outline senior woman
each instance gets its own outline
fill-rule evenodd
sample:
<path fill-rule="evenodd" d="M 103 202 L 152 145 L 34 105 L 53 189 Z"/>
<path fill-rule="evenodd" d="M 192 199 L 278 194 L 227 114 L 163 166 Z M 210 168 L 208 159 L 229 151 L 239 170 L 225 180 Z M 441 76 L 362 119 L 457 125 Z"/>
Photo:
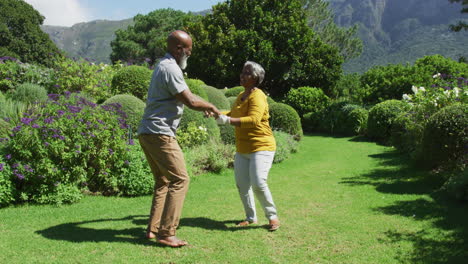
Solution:
<path fill-rule="evenodd" d="M 253 192 L 260 202 L 266 217 L 269 221 L 268 229 L 275 232 L 280 226 L 280 222 L 277 215 L 277 211 L 271 193 L 267 184 L 267 177 L 272 164 L 276 148 L 276 142 L 268 122 L 269 116 L 269 110 L 267 100 L 267 96 L 258 87 L 262 82 L 264 78 L 265 72 L 261 65 L 251 61 L 247 61 L 244 65 L 240 77 L 240 83 L 244 88 L 244 92 L 239 94 L 231 110 L 218 117 L 217 120 L 218 124 L 230 124 L 235 126 L 236 150 L 234 165 L 236 183 L 245 211 L 246 219 L 238 224 L 238 226 L 245 226 L 257 223 L 257 218 Z"/>

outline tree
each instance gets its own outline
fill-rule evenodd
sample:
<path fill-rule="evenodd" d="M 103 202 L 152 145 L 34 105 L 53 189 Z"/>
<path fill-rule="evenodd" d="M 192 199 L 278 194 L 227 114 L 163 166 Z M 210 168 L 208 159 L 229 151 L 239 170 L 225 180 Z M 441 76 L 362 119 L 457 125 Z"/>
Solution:
<path fill-rule="evenodd" d="M 362 53 L 363 43 L 361 39 L 356 36 L 358 28 L 356 24 L 352 27 L 346 28 L 339 27 L 334 20 L 335 16 L 329 6 L 329 2 L 322 0 L 303 0 L 303 5 L 306 13 L 308 26 L 312 28 L 315 33 L 319 35 L 324 42 L 338 49 L 345 60 L 347 60 L 358 56 Z"/>
<path fill-rule="evenodd" d="M 462 29 L 466 31 L 467 29 L 468 31 L 468 25 L 466 22 L 460 21 L 459 20 L 458 24 L 452 25 L 450 25 L 450 29 L 453 31 L 458 32 L 462 30 Z M 452 3 L 456 2 L 457 3 L 461 3 L 463 6 L 461 12 L 462 13 L 468 13 L 468 0 L 448 0 Z"/>
<path fill-rule="evenodd" d="M 12 55 L 15 56 L 23 62 L 27 62 L 36 63 L 48 66 L 52 64 L 53 57 L 60 54 L 59 50 L 51 40 L 48 35 L 41 30 L 40 25 L 43 23 L 44 17 L 30 5 L 21 0 L 0 0 L 0 56 Z"/>
<path fill-rule="evenodd" d="M 305 14 L 301 0 L 229 0 L 213 6 L 213 13 L 207 15 L 197 22 L 188 24 L 188 29 L 194 41 L 194 46 L 187 70 L 189 76 L 203 80 L 208 84 L 217 87 L 232 87 L 239 84 L 239 74 L 245 61 L 250 60 L 260 63 L 265 69 L 266 75 L 263 87 L 274 96 L 282 96 L 294 87 L 310 86 L 323 88 L 326 93 L 328 88 L 333 86 L 341 73 L 341 65 L 343 60 L 336 48 L 326 44 L 308 27 Z"/>
<path fill-rule="evenodd" d="M 115 40 L 111 42 L 112 52 L 110 57 L 113 62 L 120 60 L 132 62 L 136 63 L 147 62 L 151 64 L 166 53 L 166 40 L 168 35 L 173 31 L 178 29 L 182 29 L 187 22 L 196 18 L 193 14 L 171 9 L 158 9 L 146 15 L 138 15 L 134 17 L 135 24 L 124 30 L 121 29 L 116 31 L 116 36 Z"/>

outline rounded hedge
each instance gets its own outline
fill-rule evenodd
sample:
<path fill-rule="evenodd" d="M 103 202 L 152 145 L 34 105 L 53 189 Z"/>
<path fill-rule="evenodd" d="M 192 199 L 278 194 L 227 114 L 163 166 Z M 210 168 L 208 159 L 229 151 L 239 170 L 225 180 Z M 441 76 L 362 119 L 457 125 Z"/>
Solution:
<path fill-rule="evenodd" d="M 240 93 L 244 91 L 246 89 L 242 86 L 238 86 L 234 87 L 227 89 L 226 93 L 225 91 L 225 96 L 228 97 L 237 97 Z"/>
<path fill-rule="evenodd" d="M 31 104 L 35 102 L 44 102 L 48 99 L 47 90 L 43 87 L 39 85 L 30 83 L 24 83 L 19 85 L 11 95 L 11 98 L 17 101 L 19 101 L 27 104 Z"/>
<path fill-rule="evenodd" d="M 397 100 L 389 100 L 378 104 L 372 107 L 369 112 L 367 128 L 368 130 L 368 136 L 383 143 L 387 143 L 390 137 L 391 133 L 392 126 L 396 118 L 402 113 L 407 111 L 410 106 L 405 102 Z"/>
<path fill-rule="evenodd" d="M 285 132 L 289 134 L 293 135 L 296 140 L 300 140 L 302 138 L 303 134 L 301 123 L 299 116 L 295 109 L 288 105 L 283 103 L 276 103 L 270 106 L 270 125 L 273 130 L 277 130 Z"/>
<path fill-rule="evenodd" d="M 123 94 L 119 95 L 116 95 L 106 100 L 103 104 L 104 105 L 114 104 L 118 104 L 122 107 L 122 111 L 127 115 L 126 122 L 131 128 L 133 132 L 136 132 L 144 112 L 145 107 L 145 103 L 140 99 L 132 95 L 128 94 Z"/>
<path fill-rule="evenodd" d="M 202 81 L 197 79 L 185 79 L 187 85 L 191 91 L 192 93 L 197 95 L 206 101 L 210 100 L 209 99 L 206 90 L 203 88 L 207 85 Z"/>
<path fill-rule="evenodd" d="M 267 102 L 269 106 L 270 106 L 276 103 L 274 100 L 275 99 L 270 98 L 272 97 L 267 96 Z"/>
<path fill-rule="evenodd" d="M 220 139 L 220 130 L 214 118 L 205 118 L 203 112 L 193 110 L 187 107 L 185 107 L 179 126 L 178 130 L 185 130 L 189 127 L 190 123 L 195 123 L 196 126 L 206 128 L 209 136 L 212 138 Z"/>
<path fill-rule="evenodd" d="M 393 146 L 401 151 L 408 153 L 415 151 L 420 144 L 422 139 L 424 128 L 424 122 L 420 121 L 415 113 L 416 109 L 413 108 L 410 112 L 404 112 L 397 116 L 394 121 L 391 130 L 391 134 L 390 141 Z"/>
<path fill-rule="evenodd" d="M 131 66 L 125 67 L 116 72 L 112 79 L 111 90 L 113 94 L 131 94 L 145 101 L 147 94 L 148 89 L 151 79 L 152 71 L 148 68 L 141 66 L 133 65 Z"/>
<path fill-rule="evenodd" d="M 230 104 L 230 108 L 232 108 L 234 105 L 237 99 L 237 97 L 228 97 L 227 100 L 228 100 Z"/>
<path fill-rule="evenodd" d="M 214 105 L 220 110 L 229 110 L 230 108 L 230 104 L 226 97 L 222 91 L 214 87 L 204 85 L 206 86 L 203 87 L 206 92 L 208 96 L 208 101 Z"/>
<path fill-rule="evenodd" d="M 318 112 L 327 107 L 330 101 L 330 99 L 324 93 L 321 89 L 312 87 L 301 87 L 289 90 L 283 102 L 293 107 L 298 113 L 301 118 L 304 114 L 312 112 Z"/>
<path fill-rule="evenodd" d="M 464 166 L 467 161 L 466 148 L 468 145 L 468 105 L 458 104 L 443 108 L 432 116 L 429 119 L 425 127 L 422 142 L 422 150 L 421 154 L 426 164 L 430 164 L 433 167 L 446 164 L 447 163 Z"/>

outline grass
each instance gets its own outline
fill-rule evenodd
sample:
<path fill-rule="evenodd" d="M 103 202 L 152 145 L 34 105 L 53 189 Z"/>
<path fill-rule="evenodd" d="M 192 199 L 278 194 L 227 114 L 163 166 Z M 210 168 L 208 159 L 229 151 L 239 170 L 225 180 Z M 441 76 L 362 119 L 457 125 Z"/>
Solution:
<path fill-rule="evenodd" d="M 279 211 L 282 227 L 275 233 L 267 232 L 264 226 L 267 222 L 259 210 L 259 225 L 236 229 L 235 223 L 243 218 L 243 210 L 234 183 L 232 170 L 225 171 L 219 175 L 204 175 L 193 178 L 185 204 L 178 235 L 192 245 L 178 250 L 159 246 L 154 242 L 143 238 L 151 197 L 128 198 L 88 196 L 79 203 L 60 207 L 29 205 L 0 209 L 0 263 L 464 263 L 468 257 L 468 211 L 466 206 L 446 199 L 435 191 L 441 182 L 425 172 L 413 168 L 391 148 L 349 138 L 334 138 L 315 135 L 304 137 L 298 153 L 282 163 L 274 165 L 270 174 L 269 184 Z"/>

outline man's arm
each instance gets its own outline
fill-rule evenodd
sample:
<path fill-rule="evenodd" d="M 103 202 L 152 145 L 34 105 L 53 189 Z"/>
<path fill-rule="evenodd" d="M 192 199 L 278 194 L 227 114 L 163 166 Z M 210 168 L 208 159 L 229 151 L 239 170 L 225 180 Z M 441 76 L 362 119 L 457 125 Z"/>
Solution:
<path fill-rule="evenodd" d="M 191 109 L 198 111 L 204 111 L 205 113 L 206 114 L 210 116 L 214 115 L 216 118 L 221 114 L 219 110 L 212 104 L 205 101 L 191 92 L 190 89 L 185 89 L 184 91 L 180 93 L 175 95 L 175 97 L 185 105 Z"/>

